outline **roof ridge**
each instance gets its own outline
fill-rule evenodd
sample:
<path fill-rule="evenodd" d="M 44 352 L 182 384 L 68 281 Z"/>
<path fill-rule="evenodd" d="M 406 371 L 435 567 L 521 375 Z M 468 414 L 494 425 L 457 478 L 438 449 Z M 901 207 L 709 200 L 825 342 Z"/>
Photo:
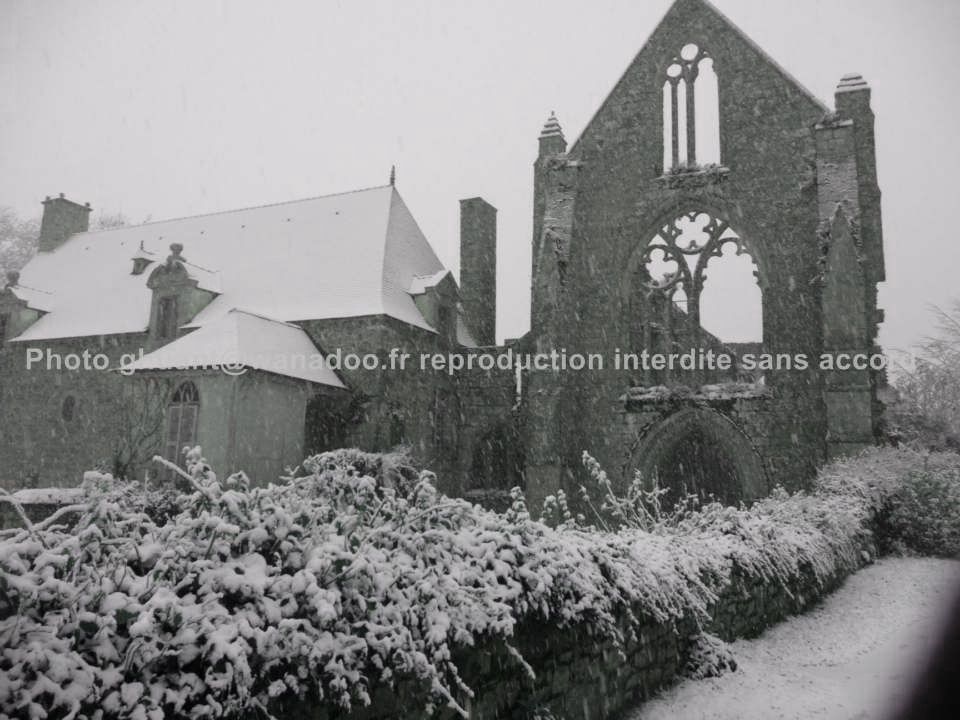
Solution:
<path fill-rule="evenodd" d="M 334 197 L 371 191 L 391 187 L 387 184 L 366 187 L 290 200 L 267 203 L 205 213 L 200 213 L 146 222 L 134 225 L 128 225 L 92 230 L 81 233 L 74 233 L 72 237 L 104 233 L 185 220 L 223 215 L 251 210 L 288 205 Z"/>
<path fill-rule="evenodd" d="M 52 296 L 56 293 L 44 290 L 27 285 L 23 285 L 18 283 L 9 287 L 13 290 L 15 290 L 18 288 L 28 290 L 45 294 Z"/>
<path fill-rule="evenodd" d="M 214 270 L 197 264 L 189 261 L 190 260 L 181 259 L 180 262 L 191 267 L 213 275 L 217 275 L 222 272 L 219 270 Z"/>
<path fill-rule="evenodd" d="M 302 327 L 294 323 L 278 319 L 245 308 L 237 307 L 233 307 L 225 313 L 225 317 L 232 313 L 244 314 L 261 320 L 286 326 L 298 330 L 303 331 Z"/>

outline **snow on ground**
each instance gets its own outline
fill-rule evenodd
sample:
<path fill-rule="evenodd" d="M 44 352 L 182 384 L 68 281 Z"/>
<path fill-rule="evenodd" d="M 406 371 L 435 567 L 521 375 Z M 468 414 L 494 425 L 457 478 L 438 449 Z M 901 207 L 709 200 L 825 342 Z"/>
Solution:
<path fill-rule="evenodd" d="M 805 720 L 812 718 L 831 720 L 880 720 L 909 689 L 913 675 L 922 664 L 921 659 L 930 650 L 954 592 L 960 591 L 960 562 L 925 558 L 887 558 L 851 576 L 844 585 L 811 611 L 774 626 L 757 639 L 737 641 L 731 645 L 739 670 L 715 679 L 681 682 L 626 716 L 626 720 Z"/>

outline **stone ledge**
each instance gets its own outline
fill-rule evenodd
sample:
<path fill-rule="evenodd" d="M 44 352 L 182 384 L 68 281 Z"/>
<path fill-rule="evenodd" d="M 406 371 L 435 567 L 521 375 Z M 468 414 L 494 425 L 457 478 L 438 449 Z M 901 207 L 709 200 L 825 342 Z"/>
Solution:
<path fill-rule="evenodd" d="M 665 189 L 682 189 L 699 188 L 722 183 L 726 180 L 730 172 L 728 167 L 721 165 L 706 165 L 702 166 L 681 167 L 666 171 L 656 181 Z"/>

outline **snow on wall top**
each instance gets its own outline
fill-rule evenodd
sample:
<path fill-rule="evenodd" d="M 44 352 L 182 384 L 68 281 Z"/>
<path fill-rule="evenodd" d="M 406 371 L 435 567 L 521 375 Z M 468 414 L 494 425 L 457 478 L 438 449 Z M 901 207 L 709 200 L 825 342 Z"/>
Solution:
<path fill-rule="evenodd" d="M 244 368 L 251 368 L 334 387 L 345 387 L 334 371 L 320 361 L 320 352 L 306 333 L 298 326 L 274 320 L 237 309 L 233 309 L 201 327 L 121 368 L 126 371 L 211 369 L 227 367 L 231 374 L 241 374 Z"/>
<path fill-rule="evenodd" d="M 133 257 L 154 257 L 162 263 L 172 243 L 183 244 L 182 254 L 189 264 L 208 271 L 209 287 L 220 294 L 194 318 L 190 326 L 202 326 L 238 307 L 284 321 L 293 321 L 383 314 L 432 331 L 407 291 L 415 276 L 437 274 L 443 267 L 394 187 L 383 186 L 323 197 L 74 235 L 53 252 L 40 252 L 22 270 L 19 284 L 52 294 L 44 309 L 49 311 L 15 340 L 21 341 L 141 332 L 148 330 L 151 294 L 146 284 L 154 263 L 139 275 L 132 275 Z"/>
<path fill-rule="evenodd" d="M 62 506 L 82 502 L 85 496 L 84 490 L 80 488 L 27 488 L 12 493 L 13 498 L 20 503 L 25 505 L 42 504 Z"/>

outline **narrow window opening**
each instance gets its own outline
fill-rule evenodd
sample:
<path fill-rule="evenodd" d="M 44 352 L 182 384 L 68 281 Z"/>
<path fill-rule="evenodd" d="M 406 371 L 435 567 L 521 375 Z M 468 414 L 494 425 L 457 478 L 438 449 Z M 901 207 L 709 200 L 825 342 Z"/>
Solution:
<path fill-rule="evenodd" d="M 690 145 L 687 140 L 687 114 L 685 110 L 687 102 L 687 82 L 678 82 L 677 103 L 677 119 L 674 125 L 677 127 L 678 145 L 678 160 L 674 167 L 686 167 L 689 165 L 688 152 Z"/>
<path fill-rule="evenodd" d="M 76 398 L 72 395 L 67 395 L 63 400 L 61 407 L 61 416 L 64 422 L 70 422 L 75 418 Z"/>
<path fill-rule="evenodd" d="M 700 318 L 702 326 L 710 333 L 724 342 L 737 344 L 758 343 L 762 342 L 762 293 L 757 281 L 755 264 L 749 254 L 740 250 L 734 241 L 722 247 L 720 254 L 710 259 L 708 265 L 700 300 L 701 308 Z"/>
<path fill-rule="evenodd" d="M 707 164 L 720 164 L 719 117 L 719 97 L 718 84 L 713 61 L 705 51 L 694 44 L 686 44 L 667 68 L 662 94 L 663 110 L 663 150 L 664 166 L 666 170 L 698 167 Z"/>
<path fill-rule="evenodd" d="M 720 164 L 720 129 L 718 80 L 714 68 L 714 61 L 707 56 L 700 62 L 698 75 L 694 87 L 694 93 L 696 97 L 696 150 L 697 162 L 701 165 Z"/>
<path fill-rule="evenodd" d="M 674 167 L 675 161 L 672 150 L 673 146 L 675 133 L 672 122 L 673 115 L 671 111 L 671 99 L 674 86 L 670 81 L 665 81 L 663 87 L 663 96 L 662 100 L 663 110 L 663 154 L 662 167 L 666 169 Z"/>
<path fill-rule="evenodd" d="M 406 439 L 405 423 L 400 414 L 396 412 L 390 415 L 389 430 L 389 443 L 391 447 L 397 447 L 403 445 Z"/>

